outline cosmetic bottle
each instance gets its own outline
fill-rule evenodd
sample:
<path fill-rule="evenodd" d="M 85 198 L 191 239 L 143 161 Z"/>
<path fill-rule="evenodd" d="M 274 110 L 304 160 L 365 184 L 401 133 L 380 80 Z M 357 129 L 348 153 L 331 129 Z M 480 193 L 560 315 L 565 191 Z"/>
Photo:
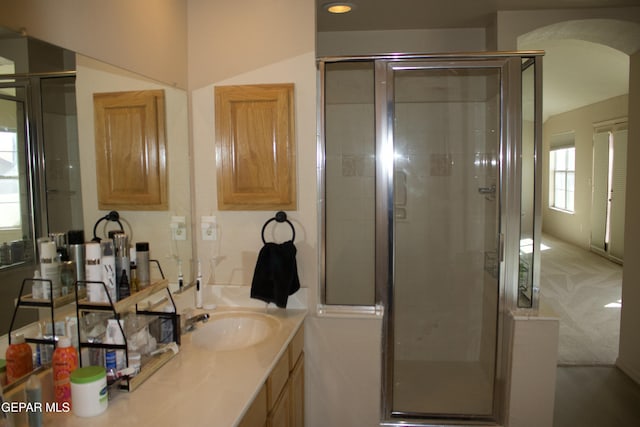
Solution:
<path fill-rule="evenodd" d="M 114 246 L 112 241 L 107 240 L 100 243 L 101 251 L 102 280 L 106 287 L 108 295 L 112 303 L 117 302 L 117 281 L 116 266 Z"/>
<path fill-rule="evenodd" d="M 71 230 L 67 232 L 67 247 L 69 255 L 69 259 L 75 263 L 76 269 L 76 281 L 85 281 L 85 245 L 84 230 Z"/>
<path fill-rule="evenodd" d="M 107 374 L 107 378 L 109 383 L 113 382 L 117 376 L 117 372 L 125 368 L 125 350 L 109 349 L 105 350 L 105 366 Z M 124 344 L 125 342 L 121 329 L 124 321 L 116 319 L 109 319 L 108 321 L 105 339 L 105 343 L 110 344 Z M 117 325 L 119 321 L 121 325 Z"/>
<path fill-rule="evenodd" d="M 54 390 L 54 397 L 60 408 L 65 403 L 71 406 L 71 392 L 70 375 L 78 366 L 78 354 L 75 348 L 71 346 L 71 341 L 69 337 L 65 336 L 59 337 L 57 346 L 53 353 L 52 361 Z"/>
<path fill-rule="evenodd" d="M 6 367 L 7 383 L 11 383 L 24 376 L 33 370 L 33 360 L 31 347 L 25 341 L 24 334 L 15 334 L 11 343 L 7 348 L 5 357 L 6 361 Z"/>
<path fill-rule="evenodd" d="M 36 270 L 35 269 L 34 274 L 33 278 L 36 279 L 32 281 L 32 298 L 35 299 L 44 299 L 43 282 L 40 280 L 41 278 L 40 270 Z"/>
<path fill-rule="evenodd" d="M 50 282 L 43 282 L 43 286 L 46 288 L 44 293 L 48 294 L 48 298 L 57 298 L 61 296 L 61 288 L 60 265 L 57 252 L 56 243 L 50 240 L 40 242 L 40 271 L 42 279 L 49 280 Z"/>
<path fill-rule="evenodd" d="M 50 238 L 55 244 L 59 262 L 69 261 L 67 246 L 67 237 L 65 233 L 57 232 L 49 233 Z"/>
<path fill-rule="evenodd" d="M 0 427 L 14 427 L 13 414 L 9 410 L 5 410 L 5 401 L 2 387 L 0 387 Z"/>
<path fill-rule="evenodd" d="M 13 263 L 12 258 L 11 249 L 8 243 L 4 242 L 0 248 L 0 265 L 9 265 Z"/>
<path fill-rule="evenodd" d="M 131 245 L 129 249 L 130 251 L 130 273 L 129 280 L 130 292 L 131 294 L 135 293 L 140 290 L 139 285 L 137 274 L 137 253 L 135 245 Z"/>
<path fill-rule="evenodd" d="M 85 255 L 86 259 L 85 264 L 85 275 L 87 283 L 87 297 L 90 302 L 108 302 L 102 280 L 103 280 L 103 276 L 101 264 L 101 248 L 100 243 L 94 242 L 90 242 L 86 244 L 85 251 Z"/>
<path fill-rule="evenodd" d="M 117 289 L 118 289 L 117 298 L 119 300 L 130 296 L 130 289 L 129 285 L 130 281 L 130 254 L 128 236 L 123 233 L 117 233 L 113 235 L 115 254 L 116 277 Z"/>
<path fill-rule="evenodd" d="M 42 413 L 43 415 L 42 402 L 42 389 L 41 382 L 37 375 L 33 374 L 29 378 L 25 386 L 26 399 L 28 404 L 27 409 L 27 414 L 29 427 L 41 427 L 43 424 Z"/>
<path fill-rule="evenodd" d="M 144 289 L 150 285 L 150 275 L 149 252 L 149 242 L 137 242 L 136 245 L 137 262 L 136 263 L 137 267 L 136 270 L 139 289 Z"/>
<path fill-rule="evenodd" d="M 61 295 L 68 295 L 74 291 L 74 285 L 76 278 L 76 264 L 72 261 L 62 261 L 60 268 L 61 288 Z"/>

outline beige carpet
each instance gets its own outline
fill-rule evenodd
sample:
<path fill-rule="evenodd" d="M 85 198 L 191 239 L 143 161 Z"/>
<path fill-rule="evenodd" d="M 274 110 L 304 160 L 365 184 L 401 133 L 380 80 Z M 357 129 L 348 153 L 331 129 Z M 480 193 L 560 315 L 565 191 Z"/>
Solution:
<path fill-rule="evenodd" d="M 621 266 L 591 252 L 560 241 L 550 236 L 544 235 L 541 243 L 549 248 L 541 252 L 541 274 L 540 279 L 541 305 L 547 304 L 560 318 L 559 354 L 558 361 L 559 365 L 611 365 L 615 363 L 618 353 L 622 272 Z"/>

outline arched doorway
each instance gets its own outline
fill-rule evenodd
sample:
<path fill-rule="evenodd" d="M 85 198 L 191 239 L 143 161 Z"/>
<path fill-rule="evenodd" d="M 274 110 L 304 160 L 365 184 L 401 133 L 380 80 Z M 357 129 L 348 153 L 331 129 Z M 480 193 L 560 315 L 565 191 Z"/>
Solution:
<path fill-rule="evenodd" d="M 584 200 L 582 212 L 571 217 L 571 222 L 566 224 L 562 232 L 569 233 L 572 226 L 579 232 L 574 242 L 585 250 L 589 249 L 593 217 L 589 211 L 592 206 L 594 136 L 599 126 L 615 124 L 614 118 L 627 117 L 632 136 L 636 135 L 633 148 L 628 151 L 628 164 L 631 165 L 640 160 L 637 142 L 640 131 L 638 121 L 638 77 L 640 73 L 640 24 L 627 21 L 603 19 L 590 19 L 560 22 L 538 28 L 518 37 L 518 49 L 542 49 L 551 52 L 547 62 L 553 62 L 554 47 L 560 51 L 563 47 L 585 48 L 593 64 L 608 66 L 621 59 L 627 61 L 624 84 L 630 84 L 626 95 L 612 95 L 629 97 L 619 100 L 629 109 L 622 114 L 613 107 L 606 111 L 609 116 L 601 120 L 593 119 L 589 125 L 591 134 L 586 138 L 576 136 L 576 151 L 578 146 L 577 140 L 581 138 L 588 169 L 581 184 L 587 188 L 588 195 Z M 640 300 L 630 284 L 637 282 L 638 274 L 637 270 L 638 254 L 634 240 L 640 230 L 633 224 L 627 224 L 624 233 L 628 242 L 624 245 L 628 254 L 624 267 L 619 267 L 620 301 L 610 301 L 607 308 L 603 304 L 598 307 L 602 312 L 618 311 L 618 316 L 614 322 L 619 342 L 616 338 L 613 356 L 608 357 L 608 363 L 618 367 L 636 382 L 640 383 L 637 346 L 632 327 L 640 316 Z M 601 367 L 587 367 L 580 373 L 584 380 L 588 376 L 591 385 L 598 384 L 605 378 L 609 381 L 615 369 L 603 376 Z M 554 130 L 552 121 L 545 123 L 545 138 L 544 176 L 549 177 L 550 141 Z M 586 311 L 582 327 L 598 330 L 605 329 L 592 311 Z M 592 280 L 587 268 L 592 267 L 584 262 L 585 267 L 581 278 L 569 285 L 581 285 Z M 600 80 L 602 86 L 619 83 L 621 73 L 613 72 L 609 77 L 610 81 Z M 562 395 L 566 393 L 558 389 L 556 401 L 556 423 L 559 415 L 562 411 Z M 630 191 L 626 195 L 627 205 L 638 206 L 639 197 Z M 542 302 L 545 295 L 545 260 L 543 255 L 542 260 L 541 288 Z M 572 345 L 563 334 L 563 323 L 561 318 L 560 337 L 561 356 L 563 345 Z M 626 177 L 627 188 L 631 188 L 638 178 L 637 174 L 633 178 L 633 170 Z M 554 218 L 543 215 L 543 234 L 545 230 L 545 221 L 558 229 L 558 224 L 553 224 Z M 568 77 L 578 80 L 580 70 L 585 71 L 585 64 L 571 73 Z M 576 286 L 573 290 L 576 294 L 588 294 L 589 289 L 580 289 Z M 600 345 L 601 339 L 591 337 L 590 345 L 595 346 Z M 626 210 L 628 217 L 633 217 L 634 208 Z M 544 187 L 548 193 L 549 182 L 547 177 Z M 549 197 L 544 197 L 543 204 L 548 206 Z M 598 325 L 589 327 L 588 323 L 595 320 Z M 545 75 L 554 71 L 547 69 L 545 62 Z M 565 374 L 558 370 L 558 379 Z M 573 401 L 579 401 L 580 397 L 572 396 Z M 589 365 L 589 359 L 585 358 L 582 362 Z M 624 298 L 624 304 L 614 306 Z M 622 282 L 623 268 L 624 274 L 625 288 Z M 599 364 L 599 360 L 592 360 L 592 364 Z M 599 393 L 608 393 L 604 388 Z M 576 165 L 576 183 L 578 173 Z"/>

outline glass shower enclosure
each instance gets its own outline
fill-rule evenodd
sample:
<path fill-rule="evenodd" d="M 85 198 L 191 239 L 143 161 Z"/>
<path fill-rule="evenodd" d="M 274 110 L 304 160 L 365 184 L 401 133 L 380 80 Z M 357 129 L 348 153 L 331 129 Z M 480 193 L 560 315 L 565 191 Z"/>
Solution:
<path fill-rule="evenodd" d="M 505 360 L 508 343 L 503 324 L 506 311 L 519 308 L 535 309 L 537 305 L 537 249 L 539 238 L 539 175 L 536 160 L 540 139 L 539 52 L 334 59 L 321 62 L 325 74 L 336 63 L 351 62 L 372 63 L 375 101 L 375 142 L 371 144 L 375 168 L 375 267 L 375 300 L 384 308 L 381 418 L 384 425 L 500 424 L 503 415 Z M 330 241 L 331 223 L 326 223 L 326 238 Z M 326 135 L 336 135 L 328 127 L 325 122 Z M 325 258 L 332 260 L 327 243 Z"/>

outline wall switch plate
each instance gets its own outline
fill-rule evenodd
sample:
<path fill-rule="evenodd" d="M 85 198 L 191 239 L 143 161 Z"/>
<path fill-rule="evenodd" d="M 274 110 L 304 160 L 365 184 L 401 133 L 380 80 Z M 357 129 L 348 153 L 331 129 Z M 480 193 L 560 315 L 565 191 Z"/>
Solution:
<path fill-rule="evenodd" d="M 170 225 L 172 236 L 172 240 L 186 240 L 187 235 L 186 222 L 186 218 L 183 216 L 172 216 Z"/>
<path fill-rule="evenodd" d="M 201 234 L 202 240 L 217 240 L 217 225 L 215 216 L 201 216 Z"/>

